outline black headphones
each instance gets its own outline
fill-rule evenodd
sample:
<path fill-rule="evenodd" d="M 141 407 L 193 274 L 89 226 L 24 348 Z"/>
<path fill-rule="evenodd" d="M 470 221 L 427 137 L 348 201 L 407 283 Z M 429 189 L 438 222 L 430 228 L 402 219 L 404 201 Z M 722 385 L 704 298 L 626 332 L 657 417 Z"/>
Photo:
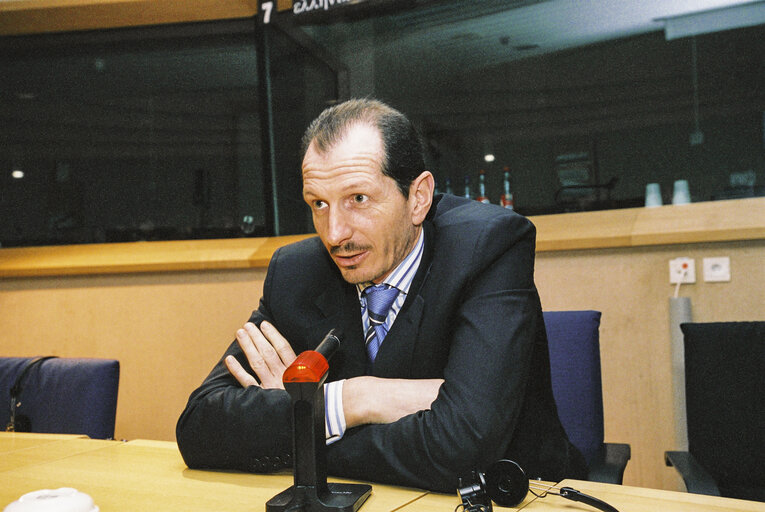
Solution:
<path fill-rule="evenodd" d="M 462 503 L 455 508 L 455 512 L 461 508 L 461 512 L 493 512 L 492 501 L 503 507 L 514 507 L 522 502 L 529 492 L 539 498 L 543 498 L 549 494 L 557 495 L 569 500 L 581 502 L 604 512 L 618 512 L 617 509 L 599 499 L 569 487 L 558 488 L 554 485 L 550 486 L 539 483 L 530 483 L 523 469 L 514 461 L 503 459 L 492 464 L 485 472 L 473 472 L 473 481 L 464 486 L 461 478 L 457 492 Z"/>
<path fill-rule="evenodd" d="M 17 414 L 17 408 L 21 406 L 20 396 L 23 389 L 22 385 L 25 377 L 33 368 L 40 365 L 44 361 L 58 356 L 45 356 L 31 359 L 25 366 L 16 379 L 10 390 L 10 420 L 6 427 L 6 431 L 11 432 L 31 432 L 31 421 L 26 415 Z"/>

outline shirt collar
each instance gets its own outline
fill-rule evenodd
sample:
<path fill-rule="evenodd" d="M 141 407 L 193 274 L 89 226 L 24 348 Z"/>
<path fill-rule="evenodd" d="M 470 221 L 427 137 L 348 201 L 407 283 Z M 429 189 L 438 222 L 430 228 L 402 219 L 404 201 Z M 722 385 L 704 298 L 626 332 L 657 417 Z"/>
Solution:
<path fill-rule="evenodd" d="M 415 246 L 399 265 L 385 278 L 381 284 L 386 284 L 396 288 L 401 292 L 407 294 L 422 259 L 424 244 L 424 229 L 421 229 Z M 370 282 L 364 282 L 356 285 L 358 293 L 360 297 L 363 290 L 374 283 Z"/>

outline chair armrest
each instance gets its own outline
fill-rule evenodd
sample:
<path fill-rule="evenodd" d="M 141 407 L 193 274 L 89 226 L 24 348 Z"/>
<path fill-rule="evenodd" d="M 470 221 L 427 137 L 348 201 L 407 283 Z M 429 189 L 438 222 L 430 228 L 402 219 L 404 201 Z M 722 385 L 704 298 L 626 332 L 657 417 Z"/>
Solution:
<path fill-rule="evenodd" d="M 665 451 L 665 462 L 667 466 L 674 466 L 683 478 L 688 492 L 707 495 L 720 496 L 720 492 L 718 487 L 712 476 L 707 472 L 689 452 L 681 451 Z"/>
<path fill-rule="evenodd" d="M 597 482 L 618 484 L 622 484 L 623 476 L 627 463 L 631 456 L 631 449 L 629 444 L 617 443 L 604 443 L 601 449 L 594 460 L 590 462 L 590 467 L 588 480 Z"/>

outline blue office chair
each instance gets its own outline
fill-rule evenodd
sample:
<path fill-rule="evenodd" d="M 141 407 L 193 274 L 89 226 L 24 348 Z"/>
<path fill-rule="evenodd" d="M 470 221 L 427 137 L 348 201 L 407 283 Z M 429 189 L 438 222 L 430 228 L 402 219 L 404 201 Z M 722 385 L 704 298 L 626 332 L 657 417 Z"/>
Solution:
<path fill-rule="evenodd" d="M 110 439 L 114 436 L 117 397 L 119 380 L 119 364 L 118 360 L 100 359 L 44 357 L 37 358 L 16 357 L 0 357 L 0 427 L 12 424 L 11 429 L 28 432 L 85 434 L 92 438 Z"/>
<path fill-rule="evenodd" d="M 590 469 L 588 479 L 592 481 L 621 484 L 626 466 L 631 454 L 630 444 L 604 443 L 604 426 L 599 341 L 599 328 L 601 313 L 597 311 L 545 311 L 543 315 L 548 338 L 553 392 L 561 422 L 570 440 L 581 452 L 587 461 Z"/>
<path fill-rule="evenodd" d="M 687 323 L 680 325 L 684 340 L 688 451 L 665 451 L 665 461 L 668 466 L 674 466 L 682 477 L 689 492 L 765 502 L 765 390 L 765 321 L 755 322 L 733 322 Z"/>

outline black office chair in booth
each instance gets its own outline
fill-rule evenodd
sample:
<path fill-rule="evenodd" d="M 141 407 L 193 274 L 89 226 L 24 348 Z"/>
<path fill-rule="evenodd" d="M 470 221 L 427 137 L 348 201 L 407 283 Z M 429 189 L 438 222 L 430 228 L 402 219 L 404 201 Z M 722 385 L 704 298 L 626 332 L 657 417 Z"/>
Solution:
<path fill-rule="evenodd" d="M 745 322 L 686 323 L 679 325 L 684 337 L 686 404 L 688 451 L 665 451 L 665 461 L 668 466 L 674 466 L 682 477 L 689 492 L 765 502 L 765 322 Z"/>
<path fill-rule="evenodd" d="M 571 442 L 582 452 L 590 467 L 588 480 L 609 483 L 621 484 L 626 466 L 631 454 L 630 444 L 620 443 L 605 443 L 599 341 L 599 328 L 601 315 L 600 311 L 545 311 L 543 315 L 548 338 L 553 392 L 561 422 Z"/>
<path fill-rule="evenodd" d="M 119 361 L 110 359 L 41 357 L 0 357 L 0 428 L 27 432 L 84 434 L 92 438 L 108 439 L 113 438 L 114 434 L 119 376 Z"/>

